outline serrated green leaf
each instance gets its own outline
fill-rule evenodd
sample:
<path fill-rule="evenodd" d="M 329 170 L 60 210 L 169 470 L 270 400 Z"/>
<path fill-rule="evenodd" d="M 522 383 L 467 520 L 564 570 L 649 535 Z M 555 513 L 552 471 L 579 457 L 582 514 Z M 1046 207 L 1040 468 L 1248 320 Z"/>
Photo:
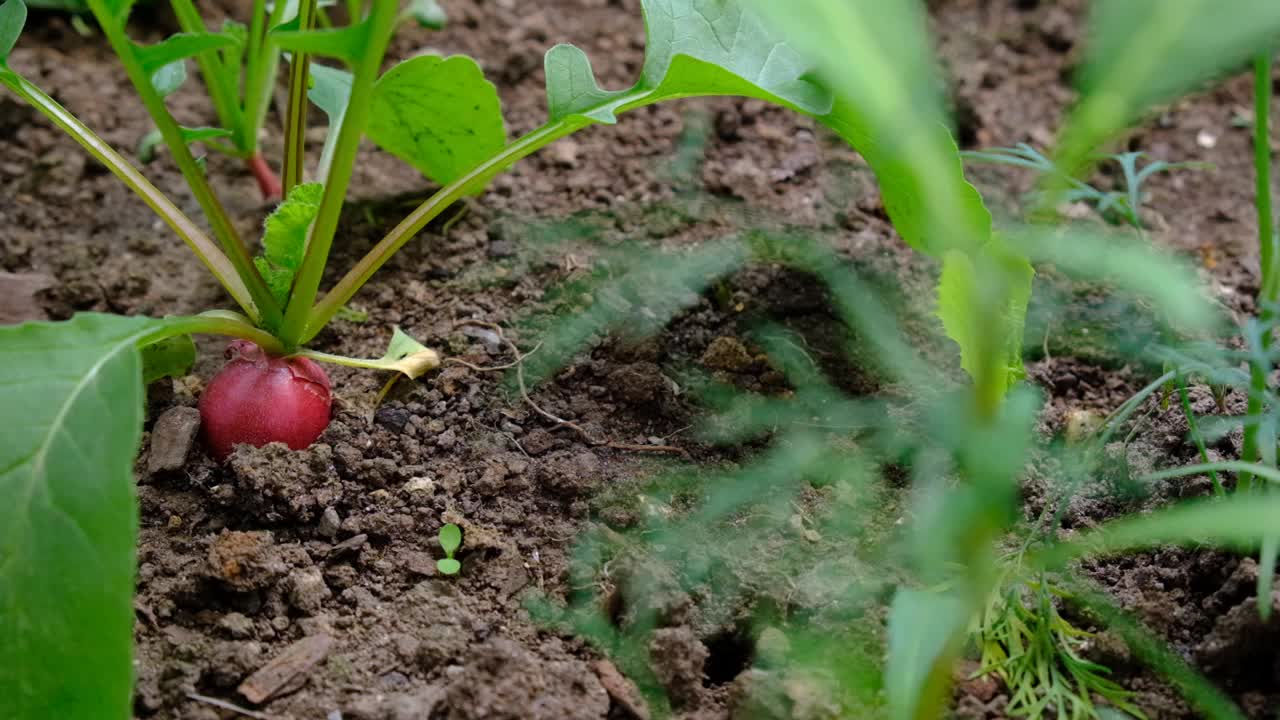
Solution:
<path fill-rule="evenodd" d="M 611 124 L 615 122 L 614 100 L 629 95 L 629 91 L 609 91 L 601 89 L 597 84 L 589 57 L 578 47 L 567 44 L 560 44 L 551 48 L 544 57 L 544 68 L 547 81 L 548 118 L 553 121 L 573 115 L 582 115 L 602 123 Z"/>
<path fill-rule="evenodd" d="M 7 0 L 0 8 L 0 67 L 7 67 L 8 58 L 22 32 L 26 22 L 27 10 L 23 0 Z"/>
<path fill-rule="evenodd" d="M 34 323 L 0 328 L 0 398 L 4 430 L 0 435 L 0 581 L 0 707 L 0 717 L 27 720 L 82 717 L 127 719 L 131 717 L 132 677 L 130 654 L 134 616 L 132 603 L 138 509 L 134 499 L 132 467 L 141 436 L 144 394 L 137 343 L 163 321 L 84 313 L 61 323 Z"/>
<path fill-rule="evenodd" d="M 399 63 L 378 80 L 374 90 L 373 111 L 366 131 L 369 138 L 386 150 L 412 165 L 425 175 L 440 184 L 447 184 L 501 150 L 507 141 L 497 90 L 485 77 L 473 58 L 460 55 L 444 58 L 434 55 L 423 55 Z"/>
<path fill-rule="evenodd" d="M 205 32 L 201 33 L 180 33 L 170 36 L 160 43 L 149 45 L 133 44 L 134 53 L 145 72 L 151 75 L 166 66 L 210 50 L 217 50 L 233 45 L 236 41 L 234 37 L 223 33 Z"/>
<path fill-rule="evenodd" d="M 283 304 L 288 300 L 294 277 L 306 252 L 307 233 L 318 212 L 323 189 L 321 183 L 304 183 L 293 188 L 286 199 L 269 215 L 264 224 L 263 246 L 265 251 L 262 257 L 255 258 L 255 263 L 275 298 Z"/>
<path fill-rule="evenodd" d="M 970 614 L 965 603 L 956 597 L 939 593 L 908 589 L 897 591 L 889 610 L 888 627 L 888 652 L 885 671 L 885 682 L 891 719 L 896 720 L 912 720 L 940 717 L 950 678 L 952 658 L 967 626 Z"/>
<path fill-rule="evenodd" d="M 440 544 L 442 548 L 447 555 L 452 556 L 461 544 L 462 538 L 461 530 L 456 524 L 448 523 L 441 527 L 438 535 Z"/>
<path fill-rule="evenodd" d="M 144 384 L 148 385 L 162 378 L 169 377 L 181 377 L 189 373 L 196 360 L 196 347 L 190 335 L 177 335 L 144 345 L 140 350 Z"/>

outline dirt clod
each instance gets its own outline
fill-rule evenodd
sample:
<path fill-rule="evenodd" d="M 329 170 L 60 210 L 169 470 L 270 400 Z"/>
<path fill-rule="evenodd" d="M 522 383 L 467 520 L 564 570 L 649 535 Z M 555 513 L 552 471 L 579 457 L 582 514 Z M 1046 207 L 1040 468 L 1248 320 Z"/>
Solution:
<path fill-rule="evenodd" d="M 214 577 L 236 590 L 245 591 L 267 586 L 286 573 L 288 568 L 270 532 L 262 531 L 245 532 L 239 531 L 225 531 L 212 542 L 208 552 L 208 563 Z"/>
<path fill-rule="evenodd" d="M 697 708 L 703 694 L 704 665 L 710 653 L 692 630 L 686 627 L 660 629 L 654 632 L 649 648 L 651 662 L 657 675 L 667 690 L 673 704 L 680 708 Z"/>

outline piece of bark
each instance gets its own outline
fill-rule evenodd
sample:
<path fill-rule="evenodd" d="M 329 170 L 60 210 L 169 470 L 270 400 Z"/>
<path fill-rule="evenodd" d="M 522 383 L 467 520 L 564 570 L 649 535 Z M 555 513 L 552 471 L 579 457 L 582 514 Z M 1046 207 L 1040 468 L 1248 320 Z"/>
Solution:
<path fill-rule="evenodd" d="M 17 274 L 0 271 L 0 324 L 14 324 L 30 321 L 43 321 L 49 318 L 36 297 L 39 292 L 57 285 L 56 279 L 48 275 L 33 273 Z"/>
<path fill-rule="evenodd" d="M 333 644 L 333 637 L 324 634 L 305 637 L 289 646 L 273 659 L 242 682 L 238 688 L 238 692 L 253 704 L 260 704 L 274 696 L 326 658 Z"/>

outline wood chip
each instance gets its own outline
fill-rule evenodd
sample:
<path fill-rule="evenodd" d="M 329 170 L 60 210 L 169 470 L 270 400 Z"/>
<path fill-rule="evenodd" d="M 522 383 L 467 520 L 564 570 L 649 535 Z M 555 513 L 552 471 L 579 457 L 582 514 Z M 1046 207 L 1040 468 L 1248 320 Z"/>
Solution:
<path fill-rule="evenodd" d="M 334 642 L 331 636 L 322 634 L 306 637 L 292 644 L 273 659 L 242 682 L 238 688 L 238 692 L 253 704 L 260 704 L 273 697 L 297 678 L 310 670 L 326 658 Z"/>
<path fill-rule="evenodd" d="M 591 665 L 600 682 L 613 702 L 630 716 L 638 720 L 649 720 L 650 716 L 648 709 L 637 687 L 617 670 L 613 663 L 605 659 L 601 659 Z"/>

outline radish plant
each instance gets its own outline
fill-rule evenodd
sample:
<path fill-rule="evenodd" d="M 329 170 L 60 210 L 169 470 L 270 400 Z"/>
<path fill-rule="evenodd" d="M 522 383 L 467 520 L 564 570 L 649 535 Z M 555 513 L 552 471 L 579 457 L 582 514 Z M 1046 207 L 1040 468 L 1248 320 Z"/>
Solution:
<path fill-rule="evenodd" d="M 328 424 L 329 382 L 316 362 L 399 372 L 413 379 L 439 365 L 439 355 L 397 330 L 384 358 L 364 359 L 331 355 L 306 347 L 387 260 L 454 202 L 480 192 L 497 173 L 558 139 L 646 105 L 693 96 L 738 95 L 774 102 L 819 120 L 860 150 L 881 178 L 885 205 L 906 242 L 945 260 L 940 312 L 974 378 L 982 414 L 994 414 L 1007 388 L 1021 376 L 1018 339 L 1032 272 L 1027 261 L 1008 251 L 990 232 L 990 218 L 972 187 L 964 181 L 958 153 L 944 126 L 928 110 L 902 134 L 902 117 L 916 118 L 917 98 L 878 92 L 842 100 L 814 79 L 811 65 L 764 20 L 735 0 L 644 0 L 648 45 L 641 75 L 631 89 L 612 91 L 598 87 L 586 54 L 571 45 L 557 45 L 546 54 L 548 122 L 507 143 L 495 90 L 471 58 L 424 55 L 380 71 L 390 36 L 407 15 L 396 0 L 373 0 L 349 27 L 322 27 L 316 0 L 299 1 L 295 21 L 273 26 L 274 8 L 250 34 L 270 53 L 290 53 L 291 72 L 281 205 L 267 222 L 260 249 L 239 236 L 187 144 L 223 133 L 181 127 L 168 112 L 156 78 L 190 57 L 231 68 L 238 41 L 234 32 L 202 30 L 188 5 L 176 4 L 188 31 L 153 45 L 138 44 L 125 31 L 133 0 L 87 1 L 204 213 L 210 234 L 81 121 L 8 65 L 27 14 L 22 0 L 0 4 L 0 83 L 45 115 L 137 194 L 218 280 L 238 309 L 159 319 L 82 314 L 67 322 L 1 327 L 0 405 L 11 427 L 0 442 L 0 520 L 0 683 L 0 713 L 4 717 L 128 716 L 132 561 L 137 520 L 129 469 L 139 442 L 143 391 L 140 349 L 193 332 L 234 338 L 228 364 L 209 384 L 201 404 L 207 444 L 221 457 L 239 443 L 305 446 Z M 443 184 L 322 295 L 319 291 L 361 140 L 365 135 Z M 307 90 L 331 122 L 315 183 L 305 183 L 302 148 Z M 925 173 L 910 159 L 918 154 L 933 161 Z M 70 683 L 62 671 L 73 663 L 82 669 Z M 433 4 L 417 2 L 407 12 L 429 13 Z M 318 63 L 323 58 L 344 64 L 350 73 Z M 883 73 L 881 91 L 897 87 Z"/>

